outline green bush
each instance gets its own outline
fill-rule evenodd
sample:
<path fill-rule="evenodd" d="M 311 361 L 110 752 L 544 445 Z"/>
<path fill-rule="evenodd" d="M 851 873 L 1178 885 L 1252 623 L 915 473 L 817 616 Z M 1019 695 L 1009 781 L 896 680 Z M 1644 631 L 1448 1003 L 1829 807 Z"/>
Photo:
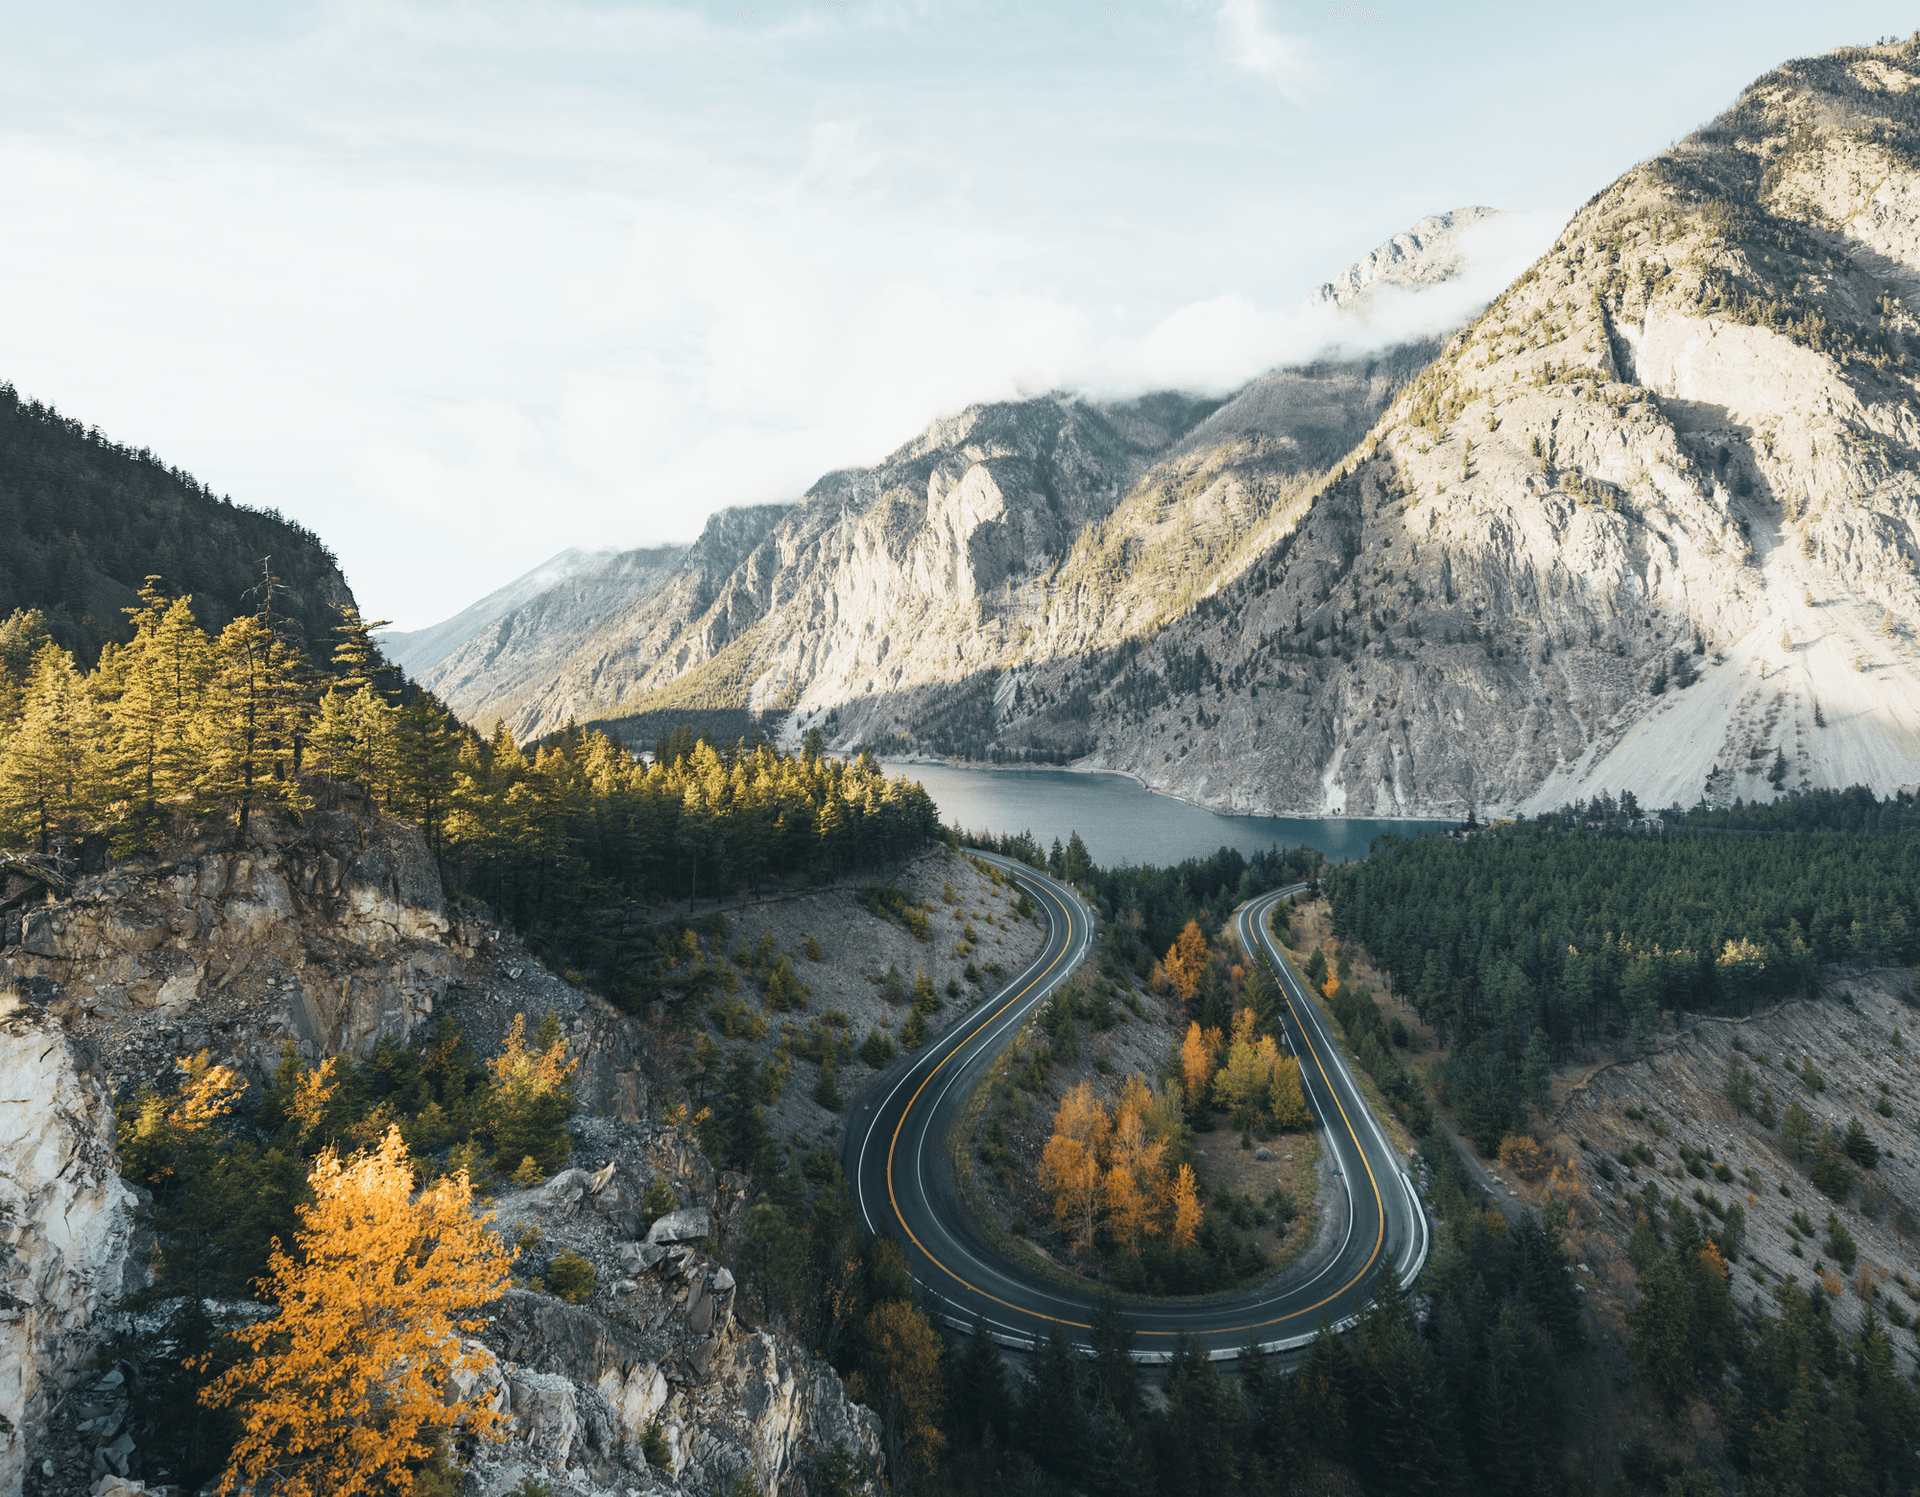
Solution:
<path fill-rule="evenodd" d="M 657 1469 L 669 1469 L 671 1464 L 670 1448 L 659 1421 L 655 1419 L 649 1422 L 643 1435 L 641 1444 L 642 1454 L 649 1465 Z"/>
<path fill-rule="evenodd" d="M 881 1069 L 893 1059 L 895 1052 L 893 1041 L 886 1033 L 875 1026 L 861 1045 L 859 1051 L 860 1058 L 872 1069 Z"/>
<path fill-rule="evenodd" d="M 597 1284 L 597 1273 L 587 1260 L 568 1250 L 557 1255 L 549 1265 L 546 1279 L 550 1292 L 569 1304 L 582 1304 L 592 1297 Z"/>

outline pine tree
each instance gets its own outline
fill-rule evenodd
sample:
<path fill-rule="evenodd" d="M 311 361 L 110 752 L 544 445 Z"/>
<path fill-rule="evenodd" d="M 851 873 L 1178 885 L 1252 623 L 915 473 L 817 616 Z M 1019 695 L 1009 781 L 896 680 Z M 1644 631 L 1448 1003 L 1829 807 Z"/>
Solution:
<path fill-rule="evenodd" d="M 36 654 L 21 717 L 0 743 L 0 831 L 11 841 L 31 840 L 41 854 L 52 852 L 55 843 L 80 834 L 103 809 L 113 776 L 107 748 L 107 724 L 69 653 L 49 642 Z"/>

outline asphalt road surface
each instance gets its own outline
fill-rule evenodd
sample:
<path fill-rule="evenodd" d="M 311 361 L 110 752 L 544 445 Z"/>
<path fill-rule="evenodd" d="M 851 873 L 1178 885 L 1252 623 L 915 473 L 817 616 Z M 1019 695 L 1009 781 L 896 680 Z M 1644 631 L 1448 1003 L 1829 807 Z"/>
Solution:
<path fill-rule="evenodd" d="M 1026 1019 L 1091 954 L 1095 915 L 1073 889 L 1019 863 L 986 855 L 1030 893 L 1051 924 L 1048 943 L 1026 970 L 883 1081 L 849 1116 L 843 1146 L 844 1166 L 869 1229 L 901 1242 L 912 1275 L 945 1318 L 964 1329 L 979 1315 L 1003 1344 L 1026 1347 L 1060 1329 L 1075 1344 L 1086 1346 L 1093 1299 L 1015 1262 L 985 1235 L 959 1201 L 947 1140 L 978 1080 Z M 1408 1284 L 1423 1264 L 1431 1241 L 1427 1218 L 1386 1134 L 1369 1109 L 1316 1009 L 1270 935 L 1266 917 L 1290 889 L 1259 897 L 1234 914 L 1235 929 L 1244 950 L 1269 962 L 1283 986 L 1285 1039 L 1301 1060 L 1303 1083 L 1334 1171 L 1333 1193 L 1321 1188 L 1322 1211 L 1333 1213 L 1337 1234 L 1334 1251 L 1312 1250 L 1287 1273 L 1239 1294 L 1195 1300 L 1122 1300 L 1122 1312 L 1135 1334 L 1135 1356 L 1148 1363 L 1166 1359 L 1179 1333 L 1199 1334 L 1214 1358 L 1230 1359 L 1253 1338 L 1267 1351 L 1295 1351 L 1309 1341 L 1324 1318 L 1339 1327 L 1365 1303 L 1379 1274 L 1391 1267 Z"/>

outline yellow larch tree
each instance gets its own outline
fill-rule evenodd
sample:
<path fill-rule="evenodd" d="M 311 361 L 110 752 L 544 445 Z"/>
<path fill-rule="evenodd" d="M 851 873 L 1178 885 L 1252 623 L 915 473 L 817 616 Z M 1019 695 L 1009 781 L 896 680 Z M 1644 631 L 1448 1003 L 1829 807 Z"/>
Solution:
<path fill-rule="evenodd" d="M 1077 1248 L 1090 1248 L 1102 1195 L 1101 1158 L 1112 1126 L 1104 1104 L 1093 1095 L 1090 1084 L 1082 1081 L 1069 1091 L 1057 1112 L 1054 1131 L 1043 1150 L 1039 1179 L 1054 1197 L 1056 1218 L 1062 1229 L 1072 1231 Z"/>
<path fill-rule="evenodd" d="M 1207 963 L 1211 960 L 1206 937 L 1197 921 L 1190 920 L 1167 952 L 1163 964 L 1166 976 L 1183 1001 L 1191 1001 L 1197 993 L 1204 976 Z"/>
<path fill-rule="evenodd" d="M 199 1396 L 208 1408 L 236 1407 L 243 1430 L 218 1488 L 222 1494 L 270 1489 L 279 1497 L 346 1497 L 408 1489 L 411 1470 L 429 1458 L 440 1433 L 455 1425 L 492 1437 L 503 1417 L 472 1395 L 466 1402 L 451 1396 L 451 1375 L 481 1371 L 486 1358 L 461 1350 L 459 1337 L 484 1328 L 475 1312 L 509 1282 L 510 1256 L 473 1210 L 471 1186 L 464 1172 L 443 1177 L 415 1198 L 412 1163 L 397 1127 L 373 1151 L 341 1160 L 331 1148 L 319 1154 L 309 1178 L 316 1200 L 302 1209 L 297 1256 L 275 1245 L 264 1287 L 279 1310 L 278 1317 L 236 1330 L 234 1337 L 254 1354 L 215 1379 Z"/>
<path fill-rule="evenodd" d="M 1268 1085 L 1267 1107 L 1276 1127 L 1285 1130 L 1296 1130 L 1311 1125 L 1312 1117 L 1304 1092 L 1300 1062 L 1294 1056 L 1281 1056 L 1274 1067 Z"/>
<path fill-rule="evenodd" d="M 1215 1066 L 1215 1056 L 1222 1042 L 1218 1029 L 1203 1029 L 1197 1021 L 1191 1024 L 1181 1049 L 1181 1063 L 1182 1079 L 1186 1094 L 1196 1105 L 1203 1105 L 1208 1097 Z"/>
<path fill-rule="evenodd" d="M 1172 1246 L 1177 1250 L 1184 1250 L 1194 1246 L 1202 1212 L 1198 1197 L 1196 1177 L 1191 1166 L 1183 1163 L 1179 1166 L 1173 1188 L 1173 1218 L 1171 1234 Z"/>

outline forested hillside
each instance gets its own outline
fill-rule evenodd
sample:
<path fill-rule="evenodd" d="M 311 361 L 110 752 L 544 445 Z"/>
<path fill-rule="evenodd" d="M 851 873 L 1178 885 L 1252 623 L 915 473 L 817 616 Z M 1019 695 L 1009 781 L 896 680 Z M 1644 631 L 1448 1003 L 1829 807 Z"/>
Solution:
<path fill-rule="evenodd" d="M 21 610 L 0 625 L 0 846 L 85 863 L 157 850 L 184 824 L 226 823 L 244 841 L 250 817 L 270 812 L 296 817 L 356 786 L 384 810 L 420 824 L 452 887 L 485 899 L 557 965 L 590 971 L 609 995 L 637 1002 L 676 957 L 650 918 L 660 903 L 756 888 L 783 877 L 823 877 L 900 860 L 940 835 L 936 808 L 919 784 L 885 777 L 870 756 L 832 760 L 813 750 L 786 756 L 759 742 L 723 747 L 684 731 L 660 738 L 652 764 L 642 764 L 603 734 L 572 731 L 525 751 L 499 726 L 488 739 L 463 726 L 430 694 L 398 684 L 352 610 L 343 610 L 325 669 L 263 615 L 243 614 L 214 636 L 198 627 L 191 597 L 169 597 L 151 581 L 142 592 L 127 645 L 108 644 L 91 672 L 49 637 L 40 614 Z"/>
<path fill-rule="evenodd" d="M 1528 1082 L 1571 1053 L 1650 1034 L 1664 1009 L 1746 1012 L 1757 1002 L 1805 992 L 1823 962 L 1903 966 L 1920 959 L 1920 809 L 1908 795 L 1884 802 L 1859 791 L 1814 793 L 1767 805 L 1674 816 L 1657 832 L 1612 798 L 1460 838 L 1436 837 L 1398 843 L 1328 875 L 1334 929 L 1370 952 L 1401 997 L 1452 1038 L 1443 1084 L 1469 1132 L 1497 1143 L 1523 1116 Z"/>
<path fill-rule="evenodd" d="M 261 605 L 249 592 L 261 584 L 268 557 L 279 588 L 275 606 L 293 636 L 325 655 L 340 607 L 355 602 L 333 555 L 313 533 L 275 513 L 237 505 L 144 449 L 130 449 L 35 400 L 24 400 L 11 384 L 0 383 L 0 597 L 0 618 L 22 607 L 40 609 L 54 638 L 90 665 L 104 642 L 128 638 L 125 615 L 147 575 L 158 573 L 194 596 L 194 612 L 201 625 L 216 630 Z"/>

